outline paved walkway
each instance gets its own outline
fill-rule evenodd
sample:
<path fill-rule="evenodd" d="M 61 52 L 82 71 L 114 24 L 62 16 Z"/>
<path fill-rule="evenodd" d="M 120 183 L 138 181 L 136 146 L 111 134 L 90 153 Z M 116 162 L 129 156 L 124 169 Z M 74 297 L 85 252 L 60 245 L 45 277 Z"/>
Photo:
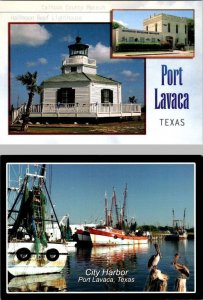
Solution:
<path fill-rule="evenodd" d="M 148 52 L 144 53 L 142 52 L 138 52 L 114 53 L 112 54 L 112 58 L 138 58 L 136 57 L 143 58 L 149 58 L 153 57 L 156 58 L 160 57 L 167 58 L 178 58 L 182 57 L 186 58 L 190 58 L 194 57 L 194 52 L 182 51 L 178 50 L 174 50 L 171 52 Z"/>

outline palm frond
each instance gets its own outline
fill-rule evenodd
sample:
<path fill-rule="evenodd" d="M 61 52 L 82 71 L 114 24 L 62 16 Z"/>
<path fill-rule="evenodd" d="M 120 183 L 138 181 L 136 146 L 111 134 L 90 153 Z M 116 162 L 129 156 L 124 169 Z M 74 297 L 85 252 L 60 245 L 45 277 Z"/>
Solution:
<path fill-rule="evenodd" d="M 30 73 L 28 70 L 28 72 L 22 75 L 20 75 L 16 76 L 16 79 L 20 81 L 21 81 L 22 84 L 25 85 L 27 90 L 35 92 L 37 91 L 37 71 L 33 72 L 35 73 Z"/>

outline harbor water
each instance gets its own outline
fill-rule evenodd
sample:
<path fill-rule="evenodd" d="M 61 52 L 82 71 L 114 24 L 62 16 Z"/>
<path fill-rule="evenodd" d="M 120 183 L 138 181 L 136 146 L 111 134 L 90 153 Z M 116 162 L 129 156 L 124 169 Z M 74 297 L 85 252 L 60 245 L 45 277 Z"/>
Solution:
<path fill-rule="evenodd" d="M 8 284 L 8 292 L 62 292 L 66 293 L 71 292 L 144 292 L 145 286 L 149 273 L 147 265 L 149 259 L 155 252 L 153 241 L 146 245 L 130 246 L 95 247 L 89 248 L 82 247 L 70 250 L 67 259 L 66 266 L 62 273 L 58 274 L 29 276 L 15 277 L 10 280 Z M 173 258 L 177 252 L 180 256 L 179 262 L 187 266 L 190 271 L 190 275 L 186 282 L 187 292 L 195 292 L 195 276 L 194 272 L 195 260 L 194 240 L 170 241 L 161 240 L 159 243 L 162 257 L 158 265 L 159 270 L 168 276 L 167 292 L 175 292 L 175 283 L 178 273 L 172 264 Z"/>

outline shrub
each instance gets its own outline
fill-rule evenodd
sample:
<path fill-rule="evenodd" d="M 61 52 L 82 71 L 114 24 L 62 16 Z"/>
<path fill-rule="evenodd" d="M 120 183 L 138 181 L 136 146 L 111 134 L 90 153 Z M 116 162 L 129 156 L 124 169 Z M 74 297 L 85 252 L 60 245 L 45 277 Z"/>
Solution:
<path fill-rule="evenodd" d="M 185 50 L 185 45 L 182 43 L 177 43 L 175 46 L 176 49 L 179 50 Z"/>
<path fill-rule="evenodd" d="M 162 43 L 158 43 L 148 42 L 147 43 L 135 42 L 129 43 L 125 42 L 121 42 L 123 43 L 119 43 L 116 47 L 116 51 L 119 52 L 123 52 L 136 51 L 134 52 L 143 51 L 154 51 L 169 50 L 170 48 L 170 44 L 166 42 Z"/>

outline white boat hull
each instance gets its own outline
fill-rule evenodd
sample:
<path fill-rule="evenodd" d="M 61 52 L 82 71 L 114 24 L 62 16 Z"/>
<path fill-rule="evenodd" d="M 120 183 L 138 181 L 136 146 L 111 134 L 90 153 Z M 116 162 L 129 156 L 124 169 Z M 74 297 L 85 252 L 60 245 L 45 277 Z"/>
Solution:
<path fill-rule="evenodd" d="M 67 241 L 67 246 L 69 251 L 69 249 L 73 250 L 71 249 L 76 249 L 77 242 L 75 241 Z"/>
<path fill-rule="evenodd" d="M 90 234 L 92 242 L 92 244 L 96 246 L 97 245 L 135 245 L 144 244 L 148 244 L 148 239 L 140 239 L 132 238 L 134 239 L 116 238 L 116 239 L 112 236 L 107 236 L 94 234 Z"/>
<path fill-rule="evenodd" d="M 7 262 L 8 268 L 8 272 L 13 276 L 32 275 L 39 274 L 60 273 L 65 266 L 67 258 L 68 248 L 67 244 L 55 243 L 47 243 L 47 247 L 41 246 L 38 257 L 35 250 L 35 246 L 34 242 L 9 242 L 8 245 L 8 258 Z M 30 258 L 26 260 L 22 260 L 17 257 L 18 250 L 24 248 L 31 252 Z M 59 254 L 57 259 L 53 261 L 47 258 L 47 251 L 51 249 L 55 249 Z"/>
<path fill-rule="evenodd" d="M 182 240 L 187 240 L 188 236 L 188 233 L 186 231 L 183 233 L 175 233 L 167 235 L 165 239 L 168 240 L 177 240 L 175 241 Z"/>

